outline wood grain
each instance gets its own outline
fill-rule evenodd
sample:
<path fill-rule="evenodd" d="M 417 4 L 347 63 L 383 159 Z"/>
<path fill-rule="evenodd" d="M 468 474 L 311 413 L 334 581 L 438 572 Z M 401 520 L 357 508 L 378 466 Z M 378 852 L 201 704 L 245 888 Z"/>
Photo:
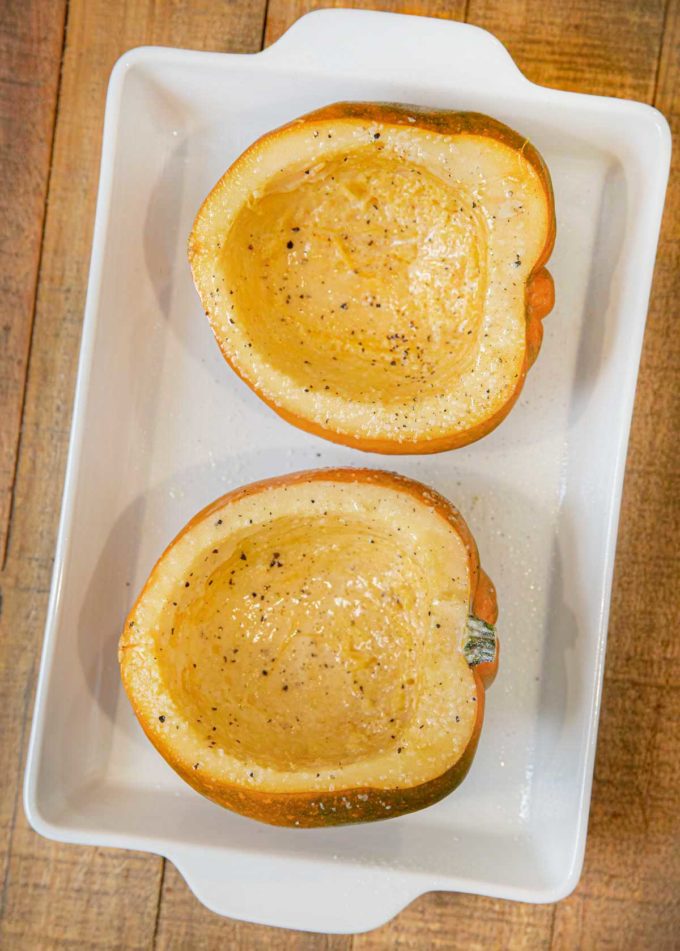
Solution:
<path fill-rule="evenodd" d="M 58 87 L 66 5 L 65 0 L 57 0 L 49 5 L 39 0 L 8 0 L 3 3 L 0 18 L 0 165 L 3 181 L 0 191 L 0 361 L 0 566 L 5 553 L 31 334 Z"/>
<path fill-rule="evenodd" d="M 411 906 L 382 928 L 364 935 L 354 936 L 353 948 L 357 951 L 377 951 L 381 949 L 419 949 L 437 951 L 456 948 L 466 951 L 487 951 L 492 948 L 507 951 L 536 951 L 549 948 L 553 916 L 552 906 L 534 906 L 450 893 L 432 893 L 423 896 Z"/>
<path fill-rule="evenodd" d="M 520 69 L 535 82 L 575 91 L 631 98 L 651 102 L 663 30 L 665 0 L 629 0 L 615 4 L 608 0 L 566 0 L 562 2 L 538 0 L 470 0 L 467 20 L 492 32 L 507 46 Z"/>
<path fill-rule="evenodd" d="M 20 303 L 4 308 L 14 355 L 27 349 L 25 300 L 31 322 L 33 289 L 39 286 L 28 376 L 23 362 L 13 378 L 11 422 L 0 408 L 0 448 L 16 440 L 25 384 L 25 399 L 7 561 L 1 577 L 5 611 L 0 618 L 0 769 L 0 829 L 9 845 L 0 919 L 0 946 L 23 949 L 75 946 L 121 948 L 385 948 L 450 948 L 663 949 L 677 947 L 680 841 L 678 835 L 679 740 L 677 655 L 679 498 L 678 337 L 674 333 L 678 299 L 680 195 L 677 171 L 669 194 L 642 362 L 624 494 L 592 811 L 584 876 L 574 895 L 557 906 L 530 906 L 450 893 L 425 895 L 382 929 L 352 938 L 303 935 L 224 920 L 202 908 L 173 867 L 152 856 L 47 843 L 29 830 L 18 803 L 20 776 L 50 578 L 89 257 L 106 82 L 113 62 L 125 49 L 145 42 L 247 52 L 276 39 L 298 15 L 325 3 L 303 0 L 269 0 L 265 32 L 265 1 L 148 0 L 116 5 L 103 0 L 70 0 L 46 217 L 44 198 L 49 156 L 44 132 L 11 154 L 20 158 L 22 147 L 38 172 L 12 191 L 5 220 L 16 230 L 25 221 L 22 282 L 0 286 Z M 652 100 L 669 116 L 678 143 L 680 17 L 678 0 L 628 0 L 614 5 L 606 0 L 470 0 L 405 3 L 387 1 L 355 5 L 464 19 L 495 31 L 530 79 L 571 89 Z M 36 1 L 9 34 L 16 63 L 31 50 L 58 4 Z M 52 65 L 32 69 L 43 84 L 34 120 L 57 89 L 59 41 L 38 44 Z M 3 124 L 7 101 L 0 90 Z"/>
<path fill-rule="evenodd" d="M 12 877 L 4 911 L 0 946 L 9 949 L 42 949 L 63 947 L 67 945 L 84 948 L 148 948 L 152 944 L 155 922 L 155 912 L 160 882 L 161 860 L 141 854 L 91 848 L 79 848 L 42 841 L 22 822 L 15 833 L 12 852 Z"/>
<path fill-rule="evenodd" d="M 676 949 L 680 932 L 680 829 L 677 791 L 680 787 L 680 642 L 674 632 L 680 612 L 678 602 L 680 514 L 680 345 L 677 333 L 680 268 L 680 2 L 671 0 L 667 12 L 662 48 L 652 98 L 670 122 L 674 137 L 674 154 L 639 377 L 629 449 L 616 561 L 601 719 L 584 875 L 574 895 L 556 907 L 554 941 L 558 949 Z"/>
<path fill-rule="evenodd" d="M 0 571 L 5 555 L 34 308 L 53 135 L 64 28 L 65 2 L 53 3 L 48 10 L 43 3 L 5 2 L 0 23 L 0 166 L 4 178 L 0 192 L 0 418 Z M 20 753 L 23 716 L 23 703 L 15 716 L 5 709 L 0 714 L 0 776 L 17 776 L 21 766 Z M 5 880 L 16 801 L 14 784 L 0 783 L 0 874 Z M 7 644 L 0 627 L 0 696 L 9 697 L 26 690 L 26 680 L 17 684 L 6 650 Z M 0 575 L 0 619 L 6 591 Z"/>
<path fill-rule="evenodd" d="M 365 9 L 460 20 L 465 20 L 466 0 L 374 0 L 328 0 L 269 0 L 265 34 L 265 45 L 269 45 L 279 38 L 299 17 L 314 10 L 335 7 L 357 9 Z"/>

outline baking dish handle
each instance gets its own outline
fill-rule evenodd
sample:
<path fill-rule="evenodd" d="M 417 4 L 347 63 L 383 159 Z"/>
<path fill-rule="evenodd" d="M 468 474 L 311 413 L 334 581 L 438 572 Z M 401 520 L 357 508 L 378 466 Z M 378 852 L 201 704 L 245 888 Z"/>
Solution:
<path fill-rule="evenodd" d="M 191 848 L 174 851 L 169 857 L 199 901 L 215 913 L 244 921 L 299 930 L 346 934 L 371 930 L 387 922 L 424 891 L 413 880 L 402 875 L 385 875 L 382 868 L 333 860 L 341 858 L 330 850 L 326 860 L 315 862 L 313 867 L 305 860 L 297 862 L 294 857 L 256 850 L 229 855 L 221 851 Z"/>
<path fill-rule="evenodd" d="M 481 28 L 463 23 L 425 17 L 362 10 L 326 9 L 309 13 L 299 19 L 272 45 L 258 55 L 272 62 L 294 63 L 299 71 L 331 71 L 358 79 L 370 75 L 377 76 L 387 71 L 394 73 L 395 64 L 402 69 L 405 83 L 411 88 L 415 82 L 450 85 L 453 80 L 457 88 L 486 87 L 490 82 L 503 89 L 534 86 L 520 71 L 505 48 L 496 37 Z"/>

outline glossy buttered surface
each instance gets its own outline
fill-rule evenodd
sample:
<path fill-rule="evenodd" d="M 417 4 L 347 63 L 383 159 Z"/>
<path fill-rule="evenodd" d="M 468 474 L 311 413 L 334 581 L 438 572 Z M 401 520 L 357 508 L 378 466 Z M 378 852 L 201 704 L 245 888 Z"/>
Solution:
<path fill-rule="evenodd" d="M 242 209 L 228 238 L 226 280 L 237 289 L 237 308 L 254 345 L 270 364 L 299 385 L 352 401 L 383 402 L 396 409 L 433 392 L 449 390 L 455 377 L 471 369 L 480 345 L 486 287 L 487 227 L 483 212 L 464 190 L 451 188 L 421 165 L 384 156 L 380 146 L 370 144 L 277 181 L 260 199 Z"/>
<path fill-rule="evenodd" d="M 188 525 L 159 561 L 126 624 L 119 647 L 123 679 L 136 712 L 149 736 L 174 766 L 208 796 L 221 785 L 240 788 L 246 813 L 248 794 L 395 788 L 406 791 L 439 777 L 461 758 L 481 722 L 479 682 L 463 653 L 468 617 L 479 582 L 475 546 L 456 511 L 417 483 L 369 470 L 333 470 L 290 477 L 248 487 L 217 502 Z M 290 825 L 302 818 L 292 805 Z"/>
<path fill-rule="evenodd" d="M 340 442 L 384 452 L 433 451 L 464 444 L 492 429 L 511 408 L 538 348 L 532 320 L 539 321 L 552 306 L 552 282 L 541 266 L 550 252 L 555 229 L 550 179 L 539 155 L 522 137 L 486 116 L 422 110 L 402 105 L 339 104 L 318 111 L 262 138 L 233 165 L 204 202 L 191 234 L 189 254 L 198 291 L 224 356 L 257 393 L 292 422 Z M 532 281 L 539 270 L 542 290 L 528 311 Z"/>

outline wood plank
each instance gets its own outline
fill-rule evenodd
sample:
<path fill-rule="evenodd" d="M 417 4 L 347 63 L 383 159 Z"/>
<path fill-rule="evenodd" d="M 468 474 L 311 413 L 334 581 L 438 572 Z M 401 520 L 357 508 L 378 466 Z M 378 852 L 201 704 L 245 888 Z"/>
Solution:
<path fill-rule="evenodd" d="M 3 15 L 0 19 L 0 165 L 3 175 L 3 186 L 0 190 L 0 380 L 0 571 L 4 560 L 24 396 L 25 379 L 30 342 L 56 108 L 64 30 L 65 2 L 61 0 L 48 7 L 39 0 L 11 0 L 3 5 Z M 0 874 L 4 880 L 15 805 L 14 787 L 2 783 L 0 787 Z M 0 775 L 15 774 L 20 767 L 15 739 L 7 735 L 8 724 L 3 711 L 0 715 Z M 0 618 L 2 614 L 3 587 L 0 583 Z M 4 668 L 2 664 L 0 682 L 4 686 Z"/>
<path fill-rule="evenodd" d="M 609 0 L 519 0 L 509 3 L 504 0 L 470 0 L 467 20 L 492 32 L 506 45 L 520 69 L 535 82 L 574 91 L 639 99 L 651 103 L 663 28 L 665 0 L 628 0 L 614 4 Z"/>
<path fill-rule="evenodd" d="M 380 10 L 390 12 L 428 16 L 458 20 L 465 19 L 466 0 L 269 0 L 265 33 L 265 44 L 269 45 L 279 38 L 297 19 L 306 13 L 319 9 L 336 7 L 343 8 Z"/>
<path fill-rule="evenodd" d="M 69 946 L 80 948 L 145 949 L 151 947 L 160 880 L 161 860 L 139 853 L 61 845 L 44 841 L 22 823 L 16 831 L 13 846 L 12 882 L 8 892 L 0 938 L 0 945 L 8 949 L 31 951 Z"/>
<path fill-rule="evenodd" d="M 680 532 L 680 377 L 680 337 L 677 332 L 678 306 L 680 287 L 680 2 L 670 0 L 654 103 L 668 119 L 673 135 L 672 165 L 640 369 L 630 441 L 620 529 L 610 627 L 610 637 L 615 647 L 607 656 L 607 676 L 631 676 L 637 680 L 662 685 L 679 682 L 680 640 L 672 634 L 678 615 L 678 578 L 680 574 L 680 553 L 676 545 Z M 639 633 L 648 629 L 657 633 L 651 654 Z"/>
<path fill-rule="evenodd" d="M 52 141 L 64 30 L 65 0 L 47 4 L 38 0 L 7 0 L 3 5 L 0 20 L 0 166 L 3 171 L 3 186 L 0 190 L 0 372 L 0 566 L 4 558 L 27 369 Z"/>
<path fill-rule="evenodd" d="M 680 690 L 609 679 L 605 689 L 585 870 L 577 892 L 556 907 L 553 948 L 563 951 L 574 948 L 625 951 L 650 948 L 660 951 L 675 949 L 680 928 L 680 846 L 677 816 L 678 802 L 677 791 L 680 780 L 680 724 L 678 716 Z"/>
<path fill-rule="evenodd" d="M 17 815 L 3 897 L 0 945 L 15 948 L 48 948 L 74 943 L 86 946 L 149 947 L 155 927 L 162 860 L 148 855 L 133 855 L 50 844 L 29 831 L 19 805 L 20 777 L 32 700 L 34 675 L 42 634 L 61 493 L 91 242 L 105 93 L 110 70 L 118 56 L 128 48 L 147 43 L 240 51 L 259 48 L 263 25 L 264 4 L 238 0 L 227 7 L 218 0 L 197 0 L 190 5 L 174 0 L 113 4 L 103 0 L 71 0 L 31 357 L 8 557 L 2 580 L 4 612 L 0 622 L 1 665 L 0 670 L 0 740 L 4 820 L 7 825 L 15 808 Z"/>
<path fill-rule="evenodd" d="M 398 916 L 380 929 L 354 937 L 353 948 L 357 951 L 377 951 L 384 948 L 395 949 L 421 949 L 429 951 L 448 951 L 453 948 L 462 951 L 489 951 L 496 948 L 505 951 L 538 951 L 549 948 L 553 914 L 552 906 L 536 906 L 448 893 L 430 893 L 421 897 Z"/>
<path fill-rule="evenodd" d="M 670 0 L 654 102 L 666 115 L 674 133 L 674 155 L 643 352 L 627 464 L 613 593 L 602 712 L 585 870 L 577 892 L 556 908 L 554 943 L 556 949 L 677 949 L 680 930 L 680 836 L 678 825 L 678 789 L 680 785 L 680 711 L 679 642 L 673 631 L 677 624 L 680 563 L 677 546 L 680 523 L 680 346 L 676 327 L 680 286 L 680 2 Z"/>

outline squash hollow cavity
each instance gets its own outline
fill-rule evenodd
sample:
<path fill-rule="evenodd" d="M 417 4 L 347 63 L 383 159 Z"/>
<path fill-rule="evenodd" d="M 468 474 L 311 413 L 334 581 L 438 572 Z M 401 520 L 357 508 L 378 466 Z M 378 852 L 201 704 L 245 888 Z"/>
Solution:
<path fill-rule="evenodd" d="M 277 769 L 342 765 L 395 748 L 417 705 L 419 660 L 423 658 L 427 628 L 427 580 L 412 556 L 396 547 L 394 537 L 355 520 L 332 518 L 320 520 L 291 517 L 260 527 L 225 554 L 215 548 L 199 556 L 184 595 L 161 633 L 160 671 L 178 708 L 219 747 L 236 757 Z"/>
<path fill-rule="evenodd" d="M 222 264 L 227 286 L 234 289 L 233 302 L 240 327 L 264 360 L 304 390 L 365 402 L 373 398 L 391 406 L 429 394 L 442 396 L 473 366 L 480 343 L 487 270 L 487 227 L 483 211 L 465 189 L 443 181 L 425 167 L 387 155 L 371 146 L 277 176 L 263 193 L 243 206 L 223 244 Z"/>
<path fill-rule="evenodd" d="M 542 342 L 542 319 L 553 305 L 553 282 L 544 265 L 551 253 L 556 229 L 550 176 L 540 156 L 527 140 L 495 120 L 479 114 L 429 110 L 399 104 L 337 103 L 295 120 L 259 139 L 232 164 L 201 205 L 189 238 L 189 258 L 200 299 L 224 357 L 245 383 L 286 420 L 308 431 L 363 450 L 390 453 L 437 452 L 465 445 L 492 431 L 512 409 Z"/>
<path fill-rule="evenodd" d="M 145 733 L 174 769 L 195 789 L 229 809 L 275 824 L 312 826 L 385 818 L 433 803 L 461 783 L 472 761 L 483 717 L 484 689 L 494 674 L 498 656 L 483 628 L 485 650 L 468 658 L 473 624 L 492 626 L 497 616 L 494 587 L 480 567 L 475 542 L 458 511 L 432 489 L 394 474 L 369 469 L 331 469 L 298 473 L 248 485 L 217 500 L 190 521 L 161 556 L 126 620 L 118 648 L 123 683 Z"/>

